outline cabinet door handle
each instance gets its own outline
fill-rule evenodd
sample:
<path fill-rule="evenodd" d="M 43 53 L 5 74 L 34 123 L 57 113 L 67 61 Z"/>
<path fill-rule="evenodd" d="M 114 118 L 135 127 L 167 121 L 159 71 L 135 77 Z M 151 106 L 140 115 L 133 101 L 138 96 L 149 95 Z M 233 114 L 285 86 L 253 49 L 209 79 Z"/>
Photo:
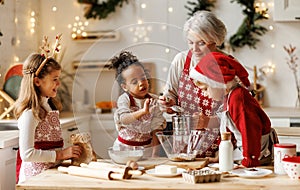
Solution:
<path fill-rule="evenodd" d="M 68 129 L 66 129 L 70 132 L 77 130 L 79 129 L 76 127 Z"/>
<path fill-rule="evenodd" d="M 13 147 L 12 150 L 17 151 L 19 150 L 19 147 Z"/>

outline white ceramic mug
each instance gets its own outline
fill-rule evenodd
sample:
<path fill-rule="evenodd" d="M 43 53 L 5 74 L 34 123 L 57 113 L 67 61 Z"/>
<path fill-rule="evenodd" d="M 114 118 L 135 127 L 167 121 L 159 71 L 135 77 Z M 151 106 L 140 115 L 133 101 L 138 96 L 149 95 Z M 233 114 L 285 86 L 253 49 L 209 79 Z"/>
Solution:
<path fill-rule="evenodd" d="M 286 174 L 286 173 L 283 166 L 282 160 L 285 156 L 286 157 L 296 156 L 296 144 L 290 143 L 283 143 L 281 144 L 274 144 L 274 173 L 277 174 Z"/>

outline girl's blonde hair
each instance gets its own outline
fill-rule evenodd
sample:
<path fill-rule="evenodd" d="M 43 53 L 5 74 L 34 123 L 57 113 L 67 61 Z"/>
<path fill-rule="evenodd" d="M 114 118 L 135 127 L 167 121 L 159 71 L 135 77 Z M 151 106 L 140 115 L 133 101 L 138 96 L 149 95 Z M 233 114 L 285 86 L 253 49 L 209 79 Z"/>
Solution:
<path fill-rule="evenodd" d="M 56 70 L 61 70 L 61 66 L 55 59 L 51 58 L 47 58 L 46 63 L 36 77 L 36 73 L 42 62 L 46 59 L 44 55 L 35 53 L 30 55 L 29 55 L 23 64 L 23 77 L 21 83 L 19 95 L 17 100 L 16 100 L 14 112 L 16 118 L 18 119 L 21 115 L 26 109 L 31 109 L 35 118 L 38 120 L 42 120 L 44 116 L 41 111 L 41 103 L 42 97 L 39 88 L 35 85 L 34 80 L 35 77 L 42 79 L 53 71 Z M 62 107 L 60 101 L 54 98 L 49 98 L 49 103 L 53 110 L 54 109 L 61 110 Z"/>

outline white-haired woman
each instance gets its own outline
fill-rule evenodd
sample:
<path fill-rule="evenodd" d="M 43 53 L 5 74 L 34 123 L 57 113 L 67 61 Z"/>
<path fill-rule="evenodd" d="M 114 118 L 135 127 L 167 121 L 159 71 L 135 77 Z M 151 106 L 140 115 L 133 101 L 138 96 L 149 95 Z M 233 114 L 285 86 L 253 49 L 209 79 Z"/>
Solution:
<path fill-rule="evenodd" d="M 197 11 L 184 25 L 184 36 L 188 44 L 189 49 L 178 53 L 173 60 L 168 74 L 166 86 L 159 102 L 161 105 L 162 109 L 168 113 L 174 113 L 169 107 L 176 104 L 184 108 L 184 114 L 193 115 L 193 121 L 198 125 L 193 125 L 193 129 L 198 129 L 191 132 L 194 133 L 201 133 L 202 143 L 196 147 L 197 157 L 209 157 L 213 161 L 217 161 L 217 159 L 212 159 L 217 156 L 218 144 L 220 140 L 219 129 L 219 124 L 216 117 L 209 117 L 214 115 L 219 103 L 208 97 L 206 92 L 194 84 L 189 75 L 190 71 L 204 56 L 210 52 L 220 52 L 219 46 L 223 45 L 227 31 L 224 23 L 215 16 L 212 12 L 206 11 Z M 199 122 L 195 122 L 195 117 L 196 119 Z"/>

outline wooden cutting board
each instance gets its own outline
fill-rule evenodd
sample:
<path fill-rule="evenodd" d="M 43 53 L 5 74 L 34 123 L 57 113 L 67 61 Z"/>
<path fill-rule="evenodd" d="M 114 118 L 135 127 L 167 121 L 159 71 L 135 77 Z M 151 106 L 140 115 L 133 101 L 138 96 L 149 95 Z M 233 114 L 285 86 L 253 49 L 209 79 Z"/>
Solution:
<path fill-rule="evenodd" d="M 192 170 L 196 169 L 200 169 L 204 167 L 208 164 L 208 159 L 204 158 L 198 158 L 194 161 L 183 162 L 179 162 L 169 161 L 164 164 L 173 165 L 175 165 L 180 168 L 188 169 L 192 169 Z"/>
<path fill-rule="evenodd" d="M 145 167 L 144 168 L 145 170 L 155 168 L 155 166 L 163 164 L 174 165 L 181 168 L 188 169 L 199 169 L 204 167 L 207 166 L 208 162 L 208 159 L 204 158 L 196 158 L 196 160 L 187 162 L 178 162 L 170 161 L 168 158 L 164 157 L 161 157 L 157 158 L 145 158 L 137 162 L 139 166 Z M 96 161 L 100 161 L 106 163 L 114 163 L 109 159 L 99 159 Z M 117 166 L 123 166 L 125 165 L 114 164 Z"/>
<path fill-rule="evenodd" d="M 198 158 L 194 161 L 184 162 L 177 162 L 171 161 L 167 158 L 151 158 L 143 160 L 137 162 L 139 165 L 145 167 L 145 169 L 149 169 L 153 168 L 157 165 L 163 164 L 174 165 L 181 168 L 188 169 L 199 169 L 205 167 L 208 163 L 208 159 L 204 158 Z"/>

